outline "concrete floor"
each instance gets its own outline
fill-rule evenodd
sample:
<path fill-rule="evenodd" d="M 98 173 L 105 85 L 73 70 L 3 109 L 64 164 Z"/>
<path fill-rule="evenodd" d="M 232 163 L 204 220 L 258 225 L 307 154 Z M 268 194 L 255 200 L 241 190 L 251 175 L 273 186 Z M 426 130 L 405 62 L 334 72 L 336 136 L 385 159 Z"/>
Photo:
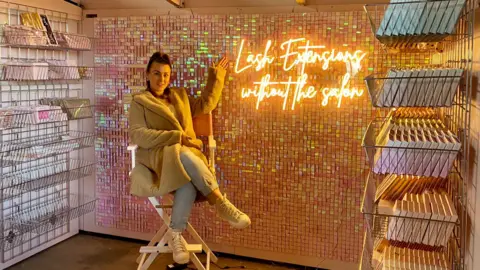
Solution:
<path fill-rule="evenodd" d="M 137 269 L 136 260 L 140 246 L 145 245 L 145 243 L 102 237 L 94 235 L 80 234 L 24 261 L 16 265 L 12 266 L 9 270 L 63 270 L 67 269 L 72 270 L 132 270 Z M 224 269 L 245 269 L 258 270 L 262 269 L 275 270 L 298 269 L 305 269 L 302 267 L 298 267 L 278 264 L 261 261 L 249 261 L 238 258 L 220 255 L 219 266 L 212 265 L 211 270 Z M 173 262 L 170 254 L 163 254 L 158 256 L 154 263 L 149 269 L 160 270 L 166 269 L 167 265 Z"/>

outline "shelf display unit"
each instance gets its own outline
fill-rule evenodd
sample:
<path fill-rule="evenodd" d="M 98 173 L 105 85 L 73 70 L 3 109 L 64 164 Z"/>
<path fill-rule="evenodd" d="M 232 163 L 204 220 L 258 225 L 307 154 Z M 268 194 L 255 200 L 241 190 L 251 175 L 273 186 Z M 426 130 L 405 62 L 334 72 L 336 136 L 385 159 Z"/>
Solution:
<path fill-rule="evenodd" d="M 69 18 L 69 14 L 60 12 L 0 1 L 0 55 L 0 196 L 1 206 L 0 269 L 4 269 L 79 232 L 78 218 L 94 210 L 96 199 L 83 196 L 78 183 L 95 172 L 95 163 L 84 157 L 82 150 L 94 146 L 94 133 L 84 132 L 82 121 L 93 117 L 93 107 L 88 99 L 83 98 L 83 81 L 93 79 L 94 69 L 81 64 L 82 60 L 81 53 L 92 49 L 93 40 L 77 33 L 79 23 Z"/>
<path fill-rule="evenodd" d="M 366 5 L 365 9 L 376 41 L 375 71 L 365 78 L 372 106 L 376 108 L 376 117 L 366 129 L 363 144 L 370 169 L 366 182 L 361 210 L 365 218 L 365 235 L 360 269 L 438 269 L 463 269 L 466 247 L 468 162 L 470 123 L 470 106 L 472 91 L 472 70 L 474 1 L 466 0 L 422 1 L 392 1 L 388 4 Z"/>

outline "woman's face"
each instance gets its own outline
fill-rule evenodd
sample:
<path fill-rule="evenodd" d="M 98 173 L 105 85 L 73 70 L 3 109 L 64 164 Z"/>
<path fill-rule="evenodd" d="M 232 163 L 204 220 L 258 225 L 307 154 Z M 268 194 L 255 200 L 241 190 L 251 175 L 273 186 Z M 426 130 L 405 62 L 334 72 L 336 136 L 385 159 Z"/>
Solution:
<path fill-rule="evenodd" d="M 162 64 L 155 62 L 151 65 L 149 73 L 148 71 L 147 74 L 147 79 L 150 83 L 150 87 L 152 91 L 159 94 L 163 94 L 163 92 L 167 87 L 169 85 L 171 72 L 171 68 L 166 64 Z"/>

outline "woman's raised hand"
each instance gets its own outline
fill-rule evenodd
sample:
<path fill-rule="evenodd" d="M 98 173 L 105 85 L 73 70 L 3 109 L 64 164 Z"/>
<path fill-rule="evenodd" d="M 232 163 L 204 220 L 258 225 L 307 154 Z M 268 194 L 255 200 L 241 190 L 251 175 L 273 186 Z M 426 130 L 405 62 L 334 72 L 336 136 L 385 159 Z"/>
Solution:
<path fill-rule="evenodd" d="M 226 70 L 228 67 L 229 62 L 226 56 L 223 56 L 216 66 L 219 67 L 221 67 Z"/>

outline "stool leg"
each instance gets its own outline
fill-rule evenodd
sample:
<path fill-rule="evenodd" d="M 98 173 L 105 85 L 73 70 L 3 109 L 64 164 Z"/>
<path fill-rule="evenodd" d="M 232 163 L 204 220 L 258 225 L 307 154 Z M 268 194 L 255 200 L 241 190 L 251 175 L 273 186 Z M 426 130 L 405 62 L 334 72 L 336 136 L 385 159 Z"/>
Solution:
<path fill-rule="evenodd" d="M 143 270 L 147 270 L 159 254 L 160 253 L 153 253 L 149 255 L 142 268 L 140 269 Z M 161 241 L 156 245 L 157 247 L 163 245 L 163 241 Z M 168 242 L 169 239 L 165 239 L 170 237 L 170 235 L 168 235 L 168 237 L 161 239 L 164 240 L 166 241 L 164 242 Z"/>
<path fill-rule="evenodd" d="M 191 254 L 191 260 L 194 264 L 198 270 L 206 270 L 205 267 L 204 267 L 199 259 L 196 254 L 192 253 Z"/>
<path fill-rule="evenodd" d="M 150 254 L 140 270 L 147 270 L 151 265 L 156 258 L 159 254 L 160 253 L 154 253 Z"/>
<path fill-rule="evenodd" d="M 218 258 L 214 255 L 212 251 L 203 240 L 190 223 L 188 223 L 187 230 L 195 240 L 199 242 L 202 246 L 203 249 L 208 255 L 210 252 L 211 256 L 211 260 L 216 263 L 218 260 Z"/>
<path fill-rule="evenodd" d="M 153 238 L 151 240 L 147 246 L 155 246 L 159 241 L 160 243 L 167 230 L 167 226 L 164 224 L 157 232 Z M 137 259 L 137 263 L 139 263 L 142 257 L 142 255 L 140 255 Z"/>
<path fill-rule="evenodd" d="M 210 270 L 210 255 L 212 254 L 211 252 L 207 252 L 206 255 L 207 255 L 205 267 L 206 267 L 206 270 Z"/>
<path fill-rule="evenodd" d="M 146 258 L 146 254 L 147 255 L 145 252 L 144 254 L 139 257 L 141 257 L 137 270 L 141 270 Z"/>

